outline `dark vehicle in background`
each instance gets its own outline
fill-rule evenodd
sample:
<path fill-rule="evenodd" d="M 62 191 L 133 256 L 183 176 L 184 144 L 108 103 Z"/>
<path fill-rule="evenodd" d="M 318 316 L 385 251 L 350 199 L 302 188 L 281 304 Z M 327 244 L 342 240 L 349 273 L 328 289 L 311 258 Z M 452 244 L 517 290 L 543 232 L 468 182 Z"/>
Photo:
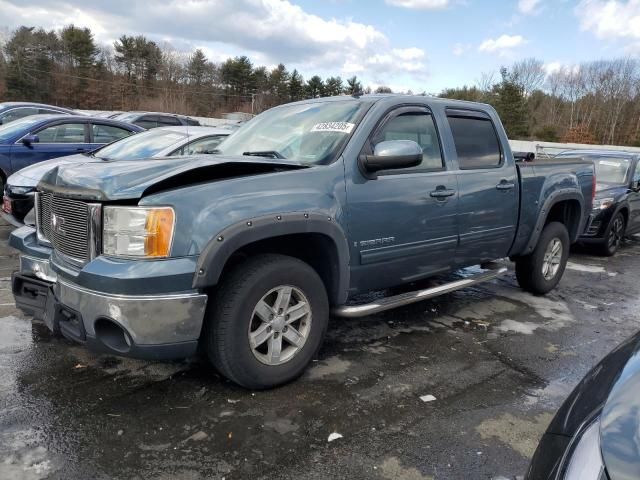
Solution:
<path fill-rule="evenodd" d="M 222 375 L 249 389 L 268 388 L 290 381 L 302 373 L 323 342 L 330 313 L 344 317 L 366 316 L 493 279 L 508 269 L 492 260 L 511 257 L 522 289 L 542 295 L 555 287 L 563 275 L 571 245 L 582 233 L 592 206 L 594 165 L 577 158 L 516 164 L 498 114 L 490 105 L 421 96 L 375 95 L 315 99 L 276 107 L 255 117 L 218 146 L 218 154 L 174 159 L 64 165 L 45 174 L 36 192 L 36 228 L 23 227 L 12 232 L 9 244 L 21 251 L 21 271 L 13 274 L 13 294 L 18 306 L 42 319 L 55 332 L 93 348 L 113 354 L 158 359 L 191 356 L 199 345 Z M 463 277 L 428 288 L 358 303 L 349 302 L 359 294 L 398 286 L 475 265 L 481 266 Z"/>
<path fill-rule="evenodd" d="M 578 156 L 594 162 L 597 180 L 596 194 L 588 228 L 584 235 L 580 237 L 580 242 L 591 246 L 601 255 L 610 256 L 614 255 L 625 236 L 640 232 L 640 169 L 638 165 L 640 154 L 620 151 L 589 150 L 591 151 L 575 151 L 563 152 L 555 157 L 559 159 Z"/>
<path fill-rule="evenodd" d="M 77 113 L 72 110 L 60 107 L 44 104 L 25 102 L 2 102 L 0 105 L 0 125 L 4 125 L 11 122 L 28 116 L 48 114 L 62 114 L 77 115 Z"/>
<path fill-rule="evenodd" d="M 37 115 L 23 118 L 5 125 L 0 126 L 0 185 L 4 190 L 4 185 L 8 176 L 17 171 L 32 164 L 53 158 L 84 152 L 89 152 L 105 144 L 113 141 L 144 130 L 139 126 L 103 118 L 80 115 Z"/>
<path fill-rule="evenodd" d="M 638 433 L 640 425 L 640 334 L 636 334 L 609 354 L 587 374 L 561 406 L 539 443 L 527 473 L 525 480 L 627 480 L 640 478 L 640 437 Z"/>
<path fill-rule="evenodd" d="M 178 127 L 163 127 L 147 131 L 120 139 L 91 152 L 56 158 L 38 163 L 22 169 L 9 177 L 5 189 L 2 208 L 5 219 L 16 226 L 20 226 L 28 213 L 33 207 L 33 195 L 37 185 L 45 173 L 54 168 L 65 164 L 109 161 L 132 160 L 213 153 L 217 145 L 233 132 L 225 128 L 176 126 Z"/>
<path fill-rule="evenodd" d="M 187 116 L 175 114 L 156 112 L 123 112 L 110 118 L 134 124 L 147 129 L 170 126 L 177 126 L 181 125 L 190 126 L 201 126 L 198 121 Z"/>

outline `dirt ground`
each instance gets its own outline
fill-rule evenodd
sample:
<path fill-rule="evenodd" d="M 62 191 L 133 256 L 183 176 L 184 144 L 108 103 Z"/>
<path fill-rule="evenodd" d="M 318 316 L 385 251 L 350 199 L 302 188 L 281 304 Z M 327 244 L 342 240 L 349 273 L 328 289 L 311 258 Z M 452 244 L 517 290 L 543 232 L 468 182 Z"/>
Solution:
<path fill-rule="evenodd" d="M 523 475 L 539 438 L 562 401 L 581 377 L 608 351 L 638 330 L 640 247 L 640 240 L 628 241 L 616 257 L 609 259 L 574 253 L 559 288 L 544 298 L 522 293 L 511 274 L 487 284 L 393 311 L 357 320 L 332 319 L 326 341 L 316 361 L 300 380 L 272 391 L 248 392 L 228 383 L 199 359 L 170 363 L 155 363 L 90 354 L 82 347 L 50 335 L 46 327 L 15 310 L 10 290 L 10 275 L 17 265 L 16 253 L 7 246 L 8 226 L 0 227 L 0 479 L 286 479 L 509 479 Z"/>

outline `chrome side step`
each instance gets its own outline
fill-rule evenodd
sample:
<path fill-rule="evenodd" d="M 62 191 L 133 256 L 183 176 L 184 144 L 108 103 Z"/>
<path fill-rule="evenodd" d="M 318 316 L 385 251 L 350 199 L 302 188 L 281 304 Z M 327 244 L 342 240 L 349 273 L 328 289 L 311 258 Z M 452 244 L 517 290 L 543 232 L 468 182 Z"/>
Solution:
<path fill-rule="evenodd" d="M 507 268 L 497 264 L 492 263 L 483 265 L 484 271 L 466 278 L 443 284 L 438 286 L 379 299 L 370 303 L 358 305 L 342 305 L 337 307 L 332 310 L 332 314 L 336 316 L 351 318 L 361 317 L 381 312 L 421 301 L 491 280 L 507 272 Z"/>

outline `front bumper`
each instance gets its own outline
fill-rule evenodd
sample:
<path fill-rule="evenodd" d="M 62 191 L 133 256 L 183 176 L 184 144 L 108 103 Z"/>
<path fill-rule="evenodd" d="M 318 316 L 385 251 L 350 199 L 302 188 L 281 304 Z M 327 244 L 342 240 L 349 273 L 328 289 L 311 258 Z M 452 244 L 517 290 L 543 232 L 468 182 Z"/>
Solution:
<path fill-rule="evenodd" d="M 59 276 L 51 267 L 49 259 L 22 255 L 20 271 L 13 274 L 12 287 L 17 306 L 37 318 L 43 320 L 54 333 L 59 333 L 72 340 L 85 344 L 93 350 L 119 355 L 149 359 L 170 359 L 187 357 L 195 353 L 202 328 L 207 299 L 206 295 L 193 291 L 160 294 L 126 295 L 101 292 L 85 288 Z"/>

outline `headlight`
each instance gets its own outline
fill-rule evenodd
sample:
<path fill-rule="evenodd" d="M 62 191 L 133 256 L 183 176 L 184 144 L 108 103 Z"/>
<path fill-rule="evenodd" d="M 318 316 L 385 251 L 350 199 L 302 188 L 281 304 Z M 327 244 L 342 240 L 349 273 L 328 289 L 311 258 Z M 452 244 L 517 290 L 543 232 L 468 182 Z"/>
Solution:
<path fill-rule="evenodd" d="M 600 422 L 598 418 L 589 427 L 584 430 L 574 447 L 568 462 L 568 466 L 563 477 L 566 480 L 606 480 L 606 475 L 600 448 L 600 432 L 599 430 Z"/>
<path fill-rule="evenodd" d="M 175 214 L 173 209 L 169 207 L 131 207 L 109 206 L 104 208 L 103 243 L 103 254 L 127 257 L 137 257 L 141 258 L 150 257 L 156 258 L 169 256 L 174 231 L 175 219 Z"/>
<path fill-rule="evenodd" d="M 596 199 L 594 200 L 593 205 L 593 209 L 596 210 L 604 210 L 608 208 L 614 204 L 615 200 L 614 198 L 608 197 L 609 198 Z"/>

